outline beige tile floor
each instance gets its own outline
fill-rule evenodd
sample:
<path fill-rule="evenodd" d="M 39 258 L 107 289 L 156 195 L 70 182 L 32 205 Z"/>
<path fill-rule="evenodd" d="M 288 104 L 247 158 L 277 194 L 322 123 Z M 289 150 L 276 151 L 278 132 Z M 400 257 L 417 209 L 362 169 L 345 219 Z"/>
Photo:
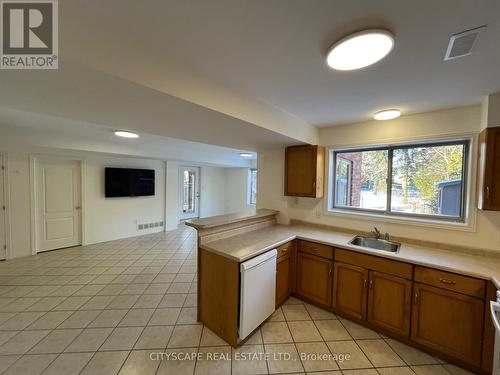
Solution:
<path fill-rule="evenodd" d="M 238 349 L 233 349 L 204 326 L 196 322 L 196 235 L 192 229 L 182 226 L 175 231 L 50 252 L 0 263 L 0 373 L 5 375 L 42 374 L 101 374 L 105 375 L 122 374 L 218 374 L 312 373 L 364 375 L 415 375 L 466 374 L 467 372 L 347 320 L 339 319 L 333 314 L 291 298 L 257 331 Z M 349 360 L 341 357 L 350 354 Z"/>

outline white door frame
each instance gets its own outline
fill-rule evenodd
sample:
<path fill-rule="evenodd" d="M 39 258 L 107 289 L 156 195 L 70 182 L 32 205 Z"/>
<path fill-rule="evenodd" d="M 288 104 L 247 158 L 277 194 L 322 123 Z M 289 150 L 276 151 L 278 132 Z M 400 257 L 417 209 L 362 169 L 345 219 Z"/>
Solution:
<path fill-rule="evenodd" d="M 36 219 L 38 214 L 37 209 L 38 198 L 36 192 L 37 188 L 36 183 L 36 170 L 37 164 L 40 159 L 48 159 L 64 161 L 75 161 L 80 163 L 80 192 L 81 208 L 80 213 L 81 217 L 80 221 L 81 241 L 82 246 L 86 244 L 85 225 L 85 206 L 86 208 L 85 199 L 85 166 L 86 164 L 84 159 L 78 157 L 74 157 L 58 155 L 30 154 L 29 156 L 30 178 L 29 185 L 30 183 L 30 211 L 31 233 L 31 251 L 32 255 L 36 255 L 39 251 L 38 234 L 38 228 Z"/>
<path fill-rule="evenodd" d="M 197 215 L 192 218 L 196 218 L 200 216 L 201 186 L 201 169 L 199 166 L 187 165 L 179 165 L 179 200 L 180 204 L 178 209 L 180 221 L 192 219 L 183 217 L 182 213 L 183 191 L 183 171 L 187 169 L 197 169 L 197 181 L 195 181 L 195 190 L 198 194 L 195 197 L 195 211 L 197 211 Z"/>
<path fill-rule="evenodd" d="M 4 192 L 3 201 L 6 208 L 5 213 L 5 226 L 4 230 L 5 234 L 6 248 L 5 254 L 6 256 L 6 260 L 12 258 L 11 243 L 11 233 L 10 210 L 10 194 L 9 171 L 9 161 L 7 152 L 0 152 L 0 154 L 3 158 L 3 169 L 0 165 L 0 171 L 3 175 Z"/>

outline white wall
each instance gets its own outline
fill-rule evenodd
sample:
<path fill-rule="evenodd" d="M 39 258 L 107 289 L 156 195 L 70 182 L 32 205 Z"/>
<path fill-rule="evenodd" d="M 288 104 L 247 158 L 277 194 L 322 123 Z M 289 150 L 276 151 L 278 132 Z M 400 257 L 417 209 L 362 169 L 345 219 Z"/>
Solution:
<path fill-rule="evenodd" d="M 225 184 L 225 168 L 202 166 L 200 169 L 200 179 L 201 183 L 200 190 L 200 217 L 207 217 L 225 214 L 225 195 L 226 191 Z"/>
<path fill-rule="evenodd" d="M 227 213 L 242 211 L 248 208 L 246 194 L 247 190 L 248 168 L 230 168 L 206 166 L 200 166 L 200 217 L 206 217 L 220 215 Z M 189 164 L 172 161 L 167 161 L 167 169 L 166 174 L 167 178 L 166 187 L 167 194 L 166 201 L 166 230 L 172 230 L 176 229 L 180 221 L 180 191 L 179 168 Z"/>
<path fill-rule="evenodd" d="M 161 231 L 165 229 L 159 227 L 141 231 L 137 230 L 137 224 L 164 221 L 166 230 L 175 230 L 179 224 L 180 208 L 180 193 L 179 168 L 181 164 L 176 161 L 163 161 L 151 159 L 122 157 L 96 153 L 31 147 L 27 148 L 9 145 L 0 141 L 0 150 L 8 154 L 8 164 L 10 195 L 9 206 L 11 226 L 11 240 L 8 258 L 27 256 L 31 254 L 30 183 L 30 155 L 55 155 L 65 159 L 84 160 L 84 177 L 83 182 L 84 200 L 83 209 L 85 213 L 84 232 L 84 242 L 90 244 Z M 232 168 L 201 166 L 201 185 L 200 216 L 204 217 L 218 215 L 226 213 L 226 207 L 240 211 L 246 208 L 247 168 Z M 104 170 L 105 166 L 155 169 L 156 173 L 155 197 L 122 198 L 104 199 Z"/>
<path fill-rule="evenodd" d="M 165 213 L 165 162 L 155 160 L 108 157 L 91 155 L 85 157 L 85 214 L 86 218 L 85 233 L 86 243 L 95 243 L 142 234 L 163 231 L 163 227 L 137 231 L 137 224 L 152 223 L 164 221 Z M 105 166 L 116 167 L 125 167 L 151 169 L 155 169 L 155 196 L 151 197 L 119 198 L 104 199 L 104 170 Z"/>
<path fill-rule="evenodd" d="M 225 195 L 225 213 L 231 213 L 244 211 L 253 206 L 248 204 L 249 184 L 248 185 L 249 173 L 249 168 L 226 168 L 225 179 L 226 194 Z"/>
<path fill-rule="evenodd" d="M 166 199 L 165 203 L 166 215 L 166 230 L 168 231 L 176 229 L 179 223 L 180 219 L 180 190 L 179 170 L 180 164 L 175 161 L 166 161 Z"/>
<path fill-rule="evenodd" d="M 419 226 L 411 223 L 401 224 L 385 221 L 375 222 L 371 219 L 338 215 L 324 215 L 324 199 L 296 198 L 283 197 L 284 149 L 259 153 L 258 165 L 259 165 L 258 199 L 257 206 L 261 208 L 274 208 L 281 212 L 278 218 L 280 222 L 287 223 L 291 218 L 359 230 L 368 231 L 376 224 L 380 230 L 398 236 L 496 250 L 500 251 L 500 213 L 481 211 L 473 208 L 471 217 L 476 217 L 476 222 L 472 229 L 464 230 L 454 230 Z M 477 106 L 428 113 L 404 117 L 386 122 L 374 121 L 320 129 L 320 144 L 327 146 L 349 146 L 397 142 L 438 137 L 476 134 L 480 130 L 481 117 L 481 108 Z M 472 163 L 476 165 L 476 157 L 474 153 Z M 474 196 L 475 187 L 472 192 Z"/>
<path fill-rule="evenodd" d="M 160 227 L 141 231 L 137 231 L 137 224 L 164 221 L 165 213 L 165 172 L 164 163 L 156 160 L 119 157 L 113 157 L 103 154 L 99 154 L 30 147 L 26 148 L 4 144 L 0 143 L 0 149 L 8 154 L 8 179 L 10 194 L 10 198 L 8 202 L 11 226 L 11 241 L 8 254 L 9 258 L 31 255 L 30 180 L 30 155 L 50 155 L 68 159 L 84 161 L 84 177 L 82 183 L 84 222 L 83 240 L 88 244 L 154 232 L 164 230 Z M 104 166 L 147 168 L 155 169 L 156 176 L 155 197 L 124 198 L 104 199 Z"/>

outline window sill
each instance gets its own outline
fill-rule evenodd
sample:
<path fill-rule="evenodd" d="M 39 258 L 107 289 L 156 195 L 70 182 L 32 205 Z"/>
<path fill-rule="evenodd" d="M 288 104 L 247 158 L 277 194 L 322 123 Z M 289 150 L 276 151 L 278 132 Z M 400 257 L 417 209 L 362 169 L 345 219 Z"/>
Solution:
<path fill-rule="evenodd" d="M 476 232 L 475 223 L 475 214 L 471 213 L 466 221 L 467 222 L 454 222 L 448 221 L 427 219 L 427 218 L 408 217 L 384 214 L 351 211 L 340 209 L 328 209 L 324 211 L 326 216 L 332 216 L 348 218 L 359 220 L 382 222 L 397 224 L 443 229 L 470 232 Z"/>

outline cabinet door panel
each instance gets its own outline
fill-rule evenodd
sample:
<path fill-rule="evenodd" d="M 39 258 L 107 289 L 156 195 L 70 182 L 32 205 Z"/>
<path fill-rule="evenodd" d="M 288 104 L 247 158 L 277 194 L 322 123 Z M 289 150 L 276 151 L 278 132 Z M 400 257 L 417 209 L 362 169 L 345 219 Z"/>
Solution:
<path fill-rule="evenodd" d="M 479 193 L 479 208 L 487 210 L 491 210 L 500 211 L 500 127 L 486 128 L 480 135 L 480 145 L 479 149 L 481 162 L 479 166 L 479 182 L 480 186 Z"/>
<path fill-rule="evenodd" d="M 398 277 L 374 271 L 370 271 L 369 280 L 368 305 L 368 313 L 367 320 L 374 325 L 401 335 L 408 336 L 410 329 L 411 291 L 412 284 L 411 281 Z"/>
<path fill-rule="evenodd" d="M 286 148 L 285 165 L 285 195 L 290 196 L 297 196 L 321 198 L 323 195 L 323 182 L 325 158 L 325 151 L 324 147 L 315 145 L 303 145 L 299 146 L 291 146 Z"/>
<path fill-rule="evenodd" d="M 287 299 L 291 292 L 291 285 L 290 281 L 291 273 L 291 256 L 287 255 L 279 259 L 277 264 L 276 281 L 276 306 L 280 305 Z"/>
<path fill-rule="evenodd" d="M 298 252 L 297 255 L 297 266 L 296 289 L 297 294 L 323 305 L 331 305 L 332 286 L 331 273 L 332 275 L 333 262 L 329 260 L 309 254 Z"/>
<path fill-rule="evenodd" d="M 411 339 L 416 342 L 476 366 L 480 366 L 481 355 L 484 305 L 484 301 L 454 292 L 421 284 L 415 282 L 412 310 L 412 328 Z"/>
<path fill-rule="evenodd" d="M 334 267 L 334 285 L 333 306 L 344 313 L 358 319 L 366 319 L 367 288 L 368 272 L 366 269 L 352 265 L 339 262 L 335 262 Z"/>

